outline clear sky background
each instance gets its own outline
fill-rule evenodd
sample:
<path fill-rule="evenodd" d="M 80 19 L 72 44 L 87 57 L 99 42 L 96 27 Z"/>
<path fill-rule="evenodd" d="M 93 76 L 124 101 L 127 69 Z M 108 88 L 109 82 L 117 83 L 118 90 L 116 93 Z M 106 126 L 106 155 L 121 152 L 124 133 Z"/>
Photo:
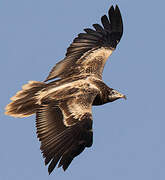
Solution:
<path fill-rule="evenodd" d="M 76 180 L 93 179 L 98 180 L 102 179 L 123 180 L 165 180 L 165 55 L 165 19 L 165 2 L 162 0 L 157 1 L 141 0 L 136 1 L 126 0 L 117 1 L 105 0 L 85 0 L 81 1 L 75 0 L 62 0 L 58 1 L 52 0 L 0 0 L 0 80 L 1 86 L 0 101 L 0 180 L 51 180 L 55 179 L 62 180 L 78 179 Z M 119 6 L 122 14 L 124 25 L 124 32 L 123 37 L 115 52 L 109 59 L 104 70 L 103 79 L 109 86 L 118 90 L 127 95 L 127 101 L 121 100 L 98 107 L 93 107 L 94 131 L 94 142 L 92 147 L 86 150 L 74 160 L 66 172 L 61 169 L 56 169 L 49 177 L 40 150 L 40 145 L 35 133 L 35 116 L 27 118 L 21 119 L 9 117 L 4 115 L 4 108 L 9 101 L 9 98 L 15 94 L 28 80 L 34 80 L 43 81 L 54 64 L 63 58 L 67 48 L 77 34 L 82 32 L 83 28 L 91 27 L 92 23 L 99 23 L 102 15 L 108 12 L 109 7 L 116 2 Z"/>

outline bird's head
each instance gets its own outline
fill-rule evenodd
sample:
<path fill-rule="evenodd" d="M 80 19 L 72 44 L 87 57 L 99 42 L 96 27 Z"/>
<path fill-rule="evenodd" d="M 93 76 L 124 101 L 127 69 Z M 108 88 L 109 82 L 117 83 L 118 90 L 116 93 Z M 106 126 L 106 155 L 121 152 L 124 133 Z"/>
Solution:
<path fill-rule="evenodd" d="M 126 99 L 126 96 L 113 89 L 110 89 L 108 97 L 110 103 L 111 102 L 112 102 L 118 99 L 122 98 Z"/>

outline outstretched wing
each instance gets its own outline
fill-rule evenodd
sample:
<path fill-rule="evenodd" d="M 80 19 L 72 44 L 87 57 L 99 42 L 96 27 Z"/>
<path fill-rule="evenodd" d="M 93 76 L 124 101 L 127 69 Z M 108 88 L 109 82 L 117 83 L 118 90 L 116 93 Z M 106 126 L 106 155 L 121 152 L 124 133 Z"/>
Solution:
<path fill-rule="evenodd" d="M 88 28 L 89 29 L 84 29 L 85 33 L 80 33 L 77 38 L 74 39 L 73 42 L 67 50 L 66 57 L 61 61 L 54 66 L 49 75 L 45 81 L 47 81 L 58 77 L 63 78 L 70 76 L 72 76 L 82 73 L 80 74 L 87 73 L 94 74 L 100 78 L 102 77 L 102 73 L 105 63 L 107 59 L 112 53 L 121 39 L 123 32 L 123 26 L 121 14 L 119 9 L 117 5 L 115 8 L 112 5 L 109 11 L 109 17 L 105 16 L 107 15 L 102 16 L 101 20 L 103 27 L 101 25 L 97 24 L 92 24 L 95 29 L 95 30 Z"/>
<path fill-rule="evenodd" d="M 45 159 L 45 165 L 49 164 L 48 172 L 51 173 L 59 161 L 58 167 L 62 166 L 65 171 L 70 164 L 74 157 L 80 154 L 86 147 L 91 147 L 93 139 L 92 126 L 92 115 L 91 111 L 92 103 L 96 95 L 97 94 L 90 92 L 92 93 L 85 93 L 81 95 L 76 96 L 72 96 L 55 102 L 53 101 L 43 104 L 36 114 L 36 124 L 38 137 L 41 142 L 41 150 Z"/>

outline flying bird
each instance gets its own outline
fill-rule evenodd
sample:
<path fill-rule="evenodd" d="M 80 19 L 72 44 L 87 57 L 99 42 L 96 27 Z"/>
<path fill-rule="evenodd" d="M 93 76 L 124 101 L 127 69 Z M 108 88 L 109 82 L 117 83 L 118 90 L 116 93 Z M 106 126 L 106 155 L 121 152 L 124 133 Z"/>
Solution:
<path fill-rule="evenodd" d="M 29 83 L 23 86 L 21 91 L 18 91 L 11 99 L 12 102 L 6 106 L 6 114 L 15 117 L 21 117 L 19 118 L 30 116 L 36 113 L 36 126 L 38 138 L 41 143 L 41 150 L 45 161 L 45 165 L 48 165 L 48 170 L 49 174 L 53 171 L 57 164 L 65 170 L 66 170 L 74 158 L 80 154 L 87 147 L 91 147 L 93 142 L 93 133 L 92 126 L 93 122 L 92 115 L 92 106 L 99 105 L 114 101 L 121 98 L 125 98 L 127 97 L 114 89 L 109 87 L 103 82 L 102 77 L 104 66 L 108 58 L 116 48 L 123 34 L 123 24 L 120 11 L 117 5 L 115 7 L 111 6 L 108 12 L 108 16 L 106 15 L 102 16 L 101 19 L 102 25 L 98 24 L 93 24 L 93 29 L 90 28 L 84 29 L 85 33 L 80 33 L 73 41 L 67 50 L 65 58 L 54 66 L 45 81 L 41 82 L 37 81 L 29 81 Z"/>

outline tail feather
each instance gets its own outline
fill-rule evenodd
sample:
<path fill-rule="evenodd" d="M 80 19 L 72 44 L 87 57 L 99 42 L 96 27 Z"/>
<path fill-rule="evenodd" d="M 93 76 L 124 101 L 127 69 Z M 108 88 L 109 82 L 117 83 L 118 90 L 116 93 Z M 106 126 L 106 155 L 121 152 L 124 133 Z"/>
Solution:
<path fill-rule="evenodd" d="M 29 81 L 28 84 L 26 84 L 22 86 L 22 90 L 17 92 L 11 99 L 13 101 L 7 105 L 5 109 L 6 110 L 5 113 L 7 115 L 15 117 L 26 117 L 31 115 L 34 114 L 39 106 L 36 102 L 37 102 L 37 100 L 35 96 L 37 92 L 44 88 L 45 87 L 45 83 L 36 81 Z"/>

